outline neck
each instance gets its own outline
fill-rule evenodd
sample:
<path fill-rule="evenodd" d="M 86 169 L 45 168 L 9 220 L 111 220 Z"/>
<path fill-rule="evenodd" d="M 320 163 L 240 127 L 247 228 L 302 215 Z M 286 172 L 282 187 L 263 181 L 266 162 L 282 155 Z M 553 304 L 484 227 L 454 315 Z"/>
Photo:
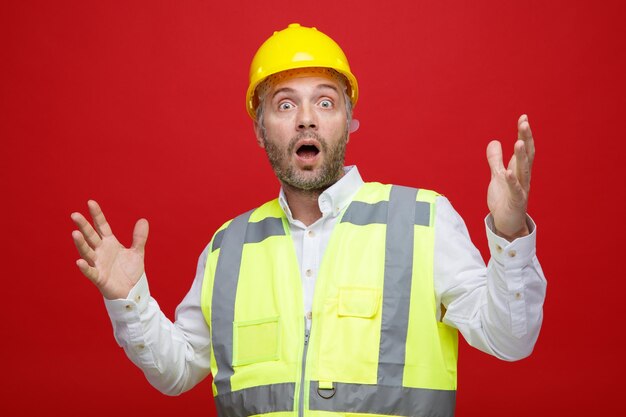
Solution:
<path fill-rule="evenodd" d="M 294 219 L 299 220 L 307 226 L 312 224 L 322 216 L 319 206 L 318 200 L 320 195 L 325 189 L 306 190 L 298 189 L 283 183 L 283 190 L 290 210 Z"/>

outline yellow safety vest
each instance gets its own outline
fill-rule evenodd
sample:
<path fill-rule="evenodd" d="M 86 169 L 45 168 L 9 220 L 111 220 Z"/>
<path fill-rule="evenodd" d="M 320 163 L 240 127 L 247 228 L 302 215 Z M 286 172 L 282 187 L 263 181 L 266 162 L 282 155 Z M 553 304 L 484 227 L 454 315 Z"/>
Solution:
<path fill-rule="evenodd" d="M 214 236 L 207 261 L 200 305 L 212 334 L 211 368 L 213 377 L 213 392 L 219 417 L 243 417 L 267 414 L 277 417 L 400 416 L 453 416 L 456 388 L 457 331 L 438 320 L 433 279 L 435 192 L 366 182 L 341 216 L 331 235 L 316 282 L 310 332 L 306 331 L 300 272 L 287 220 L 276 199 L 228 222 Z"/>

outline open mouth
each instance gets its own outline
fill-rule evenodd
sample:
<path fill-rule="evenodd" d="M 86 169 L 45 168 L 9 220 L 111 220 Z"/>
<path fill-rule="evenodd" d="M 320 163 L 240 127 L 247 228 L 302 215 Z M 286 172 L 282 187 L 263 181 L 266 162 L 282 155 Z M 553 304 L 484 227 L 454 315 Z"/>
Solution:
<path fill-rule="evenodd" d="M 297 148 L 296 153 L 300 158 L 305 159 L 311 159 L 316 157 L 319 153 L 320 152 L 317 146 L 312 144 L 304 144 L 300 146 Z"/>

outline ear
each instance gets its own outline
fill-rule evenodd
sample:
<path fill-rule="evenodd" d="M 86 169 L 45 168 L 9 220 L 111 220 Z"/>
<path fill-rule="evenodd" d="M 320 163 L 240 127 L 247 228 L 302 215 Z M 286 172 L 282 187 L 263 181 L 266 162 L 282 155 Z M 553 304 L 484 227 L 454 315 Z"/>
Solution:
<path fill-rule="evenodd" d="M 257 142 L 257 143 L 261 148 L 265 148 L 265 144 L 264 141 L 261 127 L 258 122 L 254 119 L 253 126 Z"/>
<path fill-rule="evenodd" d="M 349 129 L 349 133 L 353 133 L 355 132 L 359 129 L 360 125 L 360 124 L 359 120 L 355 119 L 351 119 Z"/>

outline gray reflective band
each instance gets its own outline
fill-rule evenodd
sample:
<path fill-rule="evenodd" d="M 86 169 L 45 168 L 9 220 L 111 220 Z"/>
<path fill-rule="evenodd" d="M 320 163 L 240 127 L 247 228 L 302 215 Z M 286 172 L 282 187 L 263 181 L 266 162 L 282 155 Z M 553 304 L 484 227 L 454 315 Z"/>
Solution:
<path fill-rule="evenodd" d="M 390 192 L 386 236 L 383 299 L 380 343 L 379 352 L 377 382 L 381 385 L 402 387 L 410 301 L 413 264 L 414 226 L 417 190 L 413 188 L 393 186 Z"/>
<path fill-rule="evenodd" d="M 450 417 L 454 415 L 456 391 L 374 385 L 332 383 L 336 393 L 330 398 L 326 399 L 321 397 L 317 391 L 320 384 L 316 381 L 311 381 L 310 388 L 309 408 L 313 410 L 328 411 L 342 413 L 360 413 L 390 415 L 408 417 Z"/>
<path fill-rule="evenodd" d="M 226 229 L 223 229 L 218 232 L 214 236 L 212 244 L 211 251 L 212 252 L 220 248 L 224 233 Z"/>
<path fill-rule="evenodd" d="M 215 401 L 218 417 L 246 417 L 254 415 L 275 412 L 294 411 L 294 401 L 295 383 L 283 383 L 252 387 L 215 396 Z"/>
<path fill-rule="evenodd" d="M 246 232 L 244 243 L 258 243 L 272 236 L 281 236 L 285 235 L 282 218 L 269 217 L 257 222 L 249 223 Z M 224 232 L 229 228 L 221 230 L 214 236 L 211 251 L 215 251 L 221 247 L 224 234 Z"/>
<path fill-rule="evenodd" d="M 248 223 L 246 232 L 245 243 L 258 243 L 272 236 L 281 236 L 285 235 L 282 218 L 268 217 L 258 222 Z"/>
<path fill-rule="evenodd" d="M 231 391 L 230 378 L 233 374 L 232 362 L 233 346 L 233 328 L 235 300 L 246 228 L 252 210 L 235 218 L 225 230 L 221 243 L 222 250 L 217 262 L 213 287 L 211 319 L 211 327 L 213 348 L 217 364 L 217 372 L 213 379 L 219 393 L 226 393 Z"/>
<path fill-rule="evenodd" d="M 353 201 L 348 207 L 341 220 L 342 223 L 346 222 L 362 226 L 370 224 L 385 224 L 387 221 L 388 201 L 382 201 L 377 203 L 371 204 L 358 201 Z"/>
<path fill-rule="evenodd" d="M 424 226 L 431 226 L 430 221 L 430 211 L 431 207 L 430 203 L 421 201 L 417 201 L 415 205 L 415 211 L 414 224 Z"/>
<path fill-rule="evenodd" d="M 356 201 L 349 205 L 341 220 L 342 223 L 350 223 L 361 226 L 372 224 L 387 224 L 388 201 L 383 201 L 372 204 Z M 414 225 L 430 226 L 430 202 L 415 201 L 415 208 Z"/>

